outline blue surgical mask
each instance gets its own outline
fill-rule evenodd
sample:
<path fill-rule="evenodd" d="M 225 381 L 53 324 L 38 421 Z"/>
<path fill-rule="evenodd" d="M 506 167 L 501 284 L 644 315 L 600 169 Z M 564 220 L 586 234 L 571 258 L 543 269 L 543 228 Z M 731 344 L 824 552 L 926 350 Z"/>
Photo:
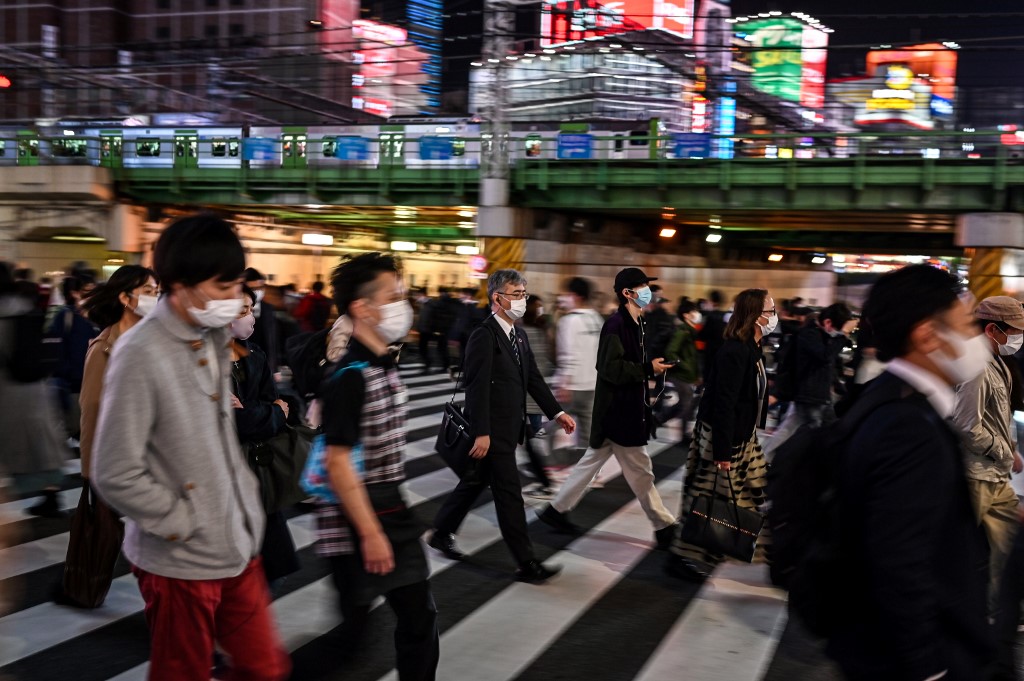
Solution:
<path fill-rule="evenodd" d="M 649 287 L 642 288 L 636 289 L 634 291 L 637 295 L 636 304 L 641 308 L 645 307 L 651 303 L 653 296 Z"/>

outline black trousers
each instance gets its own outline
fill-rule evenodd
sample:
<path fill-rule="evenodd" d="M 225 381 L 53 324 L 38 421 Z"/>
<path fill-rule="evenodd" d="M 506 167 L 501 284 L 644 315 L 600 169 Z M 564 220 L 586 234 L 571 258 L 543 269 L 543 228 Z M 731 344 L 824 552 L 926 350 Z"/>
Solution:
<path fill-rule="evenodd" d="M 396 654 L 396 667 L 400 681 L 434 681 L 439 658 L 439 635 L 437 627 L 437 612 L 429 583 L 424 581 L 393 589 L 383 595 L 398 619 L 394 635 Z M 339 594 L 340 606 L 344 620 L 341 630 L 347 648 L 351 650 L 358 649 L 365 634 L 371 604 L 361 603 L 349 587 L 355 580 L 348 578 L 353 570 L 362 570 L 362 560 L 359 555 L 331 556 L 332 577 Z"/>
<path fill-rule="evenodd" d="M 421 333 L 419 340 L 419 351 L 425 368 L 429 368 L 432 363 L 430 359 L 429 348 L 431 340 L 436 339 L 437 349 L 440 359 L 440 365 L 442 369 L 448 369 L 450 365 L 450 359 L 447 333 Z"/>
<path fill-rule="evenodd" d="M 1018 634 L 1017 630 L 1021 613 L 1021 604 L 1024 599 L 1024 527 L 1016 535 L 1013 546 L 1004 566 L 998 603 L 999 611 L 996 618 L 994 636 L 997 646 L 996 669 L 993 681 L 1012 681 L 1017 679 L 1015 659 L 1016 642 Z"/>
<path fill-rule="evenodd" d="M 461 481 L 447 499 L 435 518 L 434 527 L 437 532 L 456 534 L 463 521 L 484 489 L 489 486 L 493 495 L 500 531 L 516 563 L 520 565 L 534 559 L 532 546 L 528 533 L 522 489 L 514 451 L 496 451 L 492 448 L 483 460 L 481 482 L 472 484 Z"/>

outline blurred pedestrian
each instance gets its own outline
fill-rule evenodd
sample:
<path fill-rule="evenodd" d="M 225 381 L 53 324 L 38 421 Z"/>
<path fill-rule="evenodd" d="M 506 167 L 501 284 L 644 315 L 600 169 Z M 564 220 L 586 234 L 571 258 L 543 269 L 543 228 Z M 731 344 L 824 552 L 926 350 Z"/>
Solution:
<path fill-rule="evenodd" d="M 52 379 L 63 418 L 69 445 L 74 449 L 79 447 L 80 418 L 79 398 L 87 353 L 91 342 L 99 333 L 99 328 L 81 314 L 82 299 L 95 287 L 95 282 L 81 275 L 66 277 L 61 285 L 66 304 L 58 309 L 50 325 L 49 334 L 61 339 L 61 357 Z"/>
<path fill-rule="evenodd" d="M 368 614 L 375 598 L 384 596 L 397 618 L 394 640 L 399 681 L 433 681 L 439 658 L 437 613 L 429 581 L 429 567 L 420 538 L 425 527 L 408 504 L 401 487 L 405 478 L 404 459 L 407 393 L 388 345 L 403 339 L 412 326 L 412 311 L 406 299 L 397 261 L 390 255 L 369 253 L 343 261 L 335 270 L 331 281 L 339 314 L 352 320 L 352 329 L 346 352 L 332 377 L 325 382 L 323 415 L 329 479 L 340 503 L 317 506 L 318 554 L 329 559 L 343 617 L 342 638 L 349 653 L 359 649 L 365 637 Z"/>
<path fill-rule="evenodd" d="M 322 293 L 325 287 L 323 282 L 317 281 L 312 286 L 311 292 L 304 297 L 293 313 L 303 332 L 316 332 L 325 329 L 330 318 L 333 302 Z"/>
<path fill-rule="evenodd" d="M 986 617 L 987 546 L 971 504 L 960 436 L 947 420 L 955 407 L 954 385 L 972 381 L 986 370 L 992 355 L 987 338 L 979 333 L 955 276 L 927 265 L 914 265 L 883 275 L 872 288 L 864 309 L 865 322 L 872 326 L 879 361 L 889 362 L 886 371 L 867 386 L 861 399 L 887 400 L 861 421 L 841 453 L 838 474 L 838 525 L 843 529 L 836 546 L 841 572 L 834 577 L 842 592 L 842 610 L 826 650 L 839 664 L 846 678 L 858 681 L 889 679 L 936 679 L 966 681 L 985 679 L 992 649 L 992 632 Z"/>
<path fill-rule="evenodd" d="M 269 368 L 272 375 L 277 372 L 278 367 L 282 360 L 281 349 L 285 347 L 283 341 L 277 318 L 277 309 L 273 303 L 265 298 L 269 288 L 265 277 L 260 271 L 250 267 L 243 272 L 244 283 L 255 295 L 256 301 L 252 308 L 252 312 L 255 323 L 253 335 L 248 342 L 260 348 L 266 356 Z"/>
<path fill-rule="evenodd" d="M 526 495 L 535 498 L 550 499 L 554 492 L 551 479 L 546 469 L 546 457 L 543 444 L 543 440 L 551 441 L 542 430 L 544 419 L 543 410 L 531 396 L 527 395 L 527 431 L 524 444 L 528 457 L 530 471 L 536 481 L 526 489 Z M 531 296 L 527 303 L 526 313 L 517 325 L 526 335 L 534 356 L 540 375 L 548 382 L 553 372 L 549 332 L 542 299 L 538 296 Z"/>
<path fill-rule="evenodd" d="M 93 452 L 91 480 L 106 502 L 124 514 L 126 520 L 124 552 L 138 580 L 151 636 L 149 678 L 153 681 L 205 681 L 209 679 L 215 640 L 231 660 L 233 679 L 279 681 L 287 678 L 291 666 L 271 618 L 269 593 L 259 557 L 266 521 L 255 476 L 249 469 L 236 434 L 231 397 L 230 324 L 241 312 L 241 276 L 246 263 L 243 248 L 230 224 L 206 213 L 180 219 L 163 230 L 154 250 L 154 268 L 165 292 L 151 318 L 121 339 L 110 358 Z"/>
<path fill-rule="evenodd" d="M 62 468 L 70 452 L 64 444 L 66 435 L 45 375 L 40 375 L 34 380 L 21 380 L 12 374 L 10 364 L 19 360 L 15 348 L 25 345 L 18 335 L 24 332 L 24 325 L 34 325 L 37 333 L 36 341 L 41 341 L 44 318 L 36 308 L 36 300 L 17 293 L 10 266 L 0 261 L 0 429 L 3 454 L 0 458 L 0 474 L 13 479 L 13 493 L 21 495 L 43 493 L 44 499 L 27 510 L 30 514 L 46 517 L 63 517 L 57 494 L 65 478 Z"/>
<path fill-rule="evenodd" d="M 598 376 L 597 369 L 598 351 L 601 333 L 605 320 L 591 305 L 592 287 L 589 281 L 579 276 L 566 281 L 559 297 L 559 306 L 564 313 L 557 323 L 556 342 L 557 369 L 552 381 L 557 399 L 577 418 L 576 441 L 582 445 L 566 463 L 575 464 L 588 445 L 590 439 L 595 390 Z"/>
<path fill-rule="evenodd" d="M 724 335 L 726 327 L 725 311 L 721 309 L 724 299 L 722 293 L 717 290 L 712 290 L 709 294 L 703 313 L 703 326 L 698 336 L 698 340 L 704 344 L 703 355 L 703 374 L 705 385 L 708 383 L 711 370 L 715 363 L 715 357 L 725 341 Z"/>
<path fill-rule="evenodd" d="M 606 322 L 601 331 L 597 365 L 598 380 L 596 384 L 592 431 L 587 451 L 576 465 L 554 499 L 538 513 L 539 519 L 561 532 L 579 533 L 568 514 L 578 503 L 610 457 L 615 456 L 631 489 L 652 525 L 657 548 L 668 548 L 676 522 L 675 518 L 665 507 L 654 483 L 653 465 L 646 446 L 655 428 L 652 407 L 659 394 L 650 385 L 668 369 L 662 358 L 648 358 L 645 349 L 645 323 L 641 312 L 651 303 L 650 278 L 640 268 L 624 268 L 616 276 L 613 288 L 620 303 L 619 312 Z"/>
<path fill-rule="evenodd" d="M 677 417 L 681 419 L 681 431 L 685 439 L 690 435 L 689 421 L 693 418 L 695 399 L 695 391 L 703 382 L 700 371 L 698 352 L 696 345 L 698 328 L 702 322 L 702 315 L 694 302 L 687 299 L 680 303 L 677 313 L 681 323 L 674 333 L 667 346 L 665 353 L 665 362 L 676 362 L 666 373 L 666 378 L 679 397 L 675 405 L 662 409 L 658 415 L 659 425 Z"/>
<path fill-rule="evenodd" d="M 256 293 L 247 286 L 243 286 L 243 305 L 238 317 L 230 323 L 229 327 L 233 340 L 230 347 L 231 353 L 232 404 L 238 437 L 244 449 L 272 438 L 285 430 L 290 412 L 288 403 L 281 399 L 271 373 L 268 359 L 261 349 L 247 340 L 254 334 L 255 322 L 253 310 L 258 300 Z M 267 508 L 266 527 L 260 551 L 263 571 L 269 584 L 274 587 L 286 576 L 295 572 L 300 568 L 295 546 L 283 512 Z"/>
<path fill-rule="evenodd" d="M 760 342 L 776 328 L 778 317 L 772 297 L 764 289 L 746 289 L 736 296 L 732 315 L 724 332 L 724 342 L 717 353 L 704 390 L 691 443 L 685 478 L 682 508 L 685 515 L 698 496 L 732 498 L 730 482 L 735 489 L 736 506 L 760 510 L 766 501 L 767 464 L 757 438 L 756 427 L 763 427 L 767 411 L 767 382 Z M 693 581 L 703 581 L 724 557 L 686 543 L 678 536 L 673 543 L 666 570 L 674 576 Z M 764 529 L 758 540 L 756 560 L 763 560 L 770 539 Z"/>

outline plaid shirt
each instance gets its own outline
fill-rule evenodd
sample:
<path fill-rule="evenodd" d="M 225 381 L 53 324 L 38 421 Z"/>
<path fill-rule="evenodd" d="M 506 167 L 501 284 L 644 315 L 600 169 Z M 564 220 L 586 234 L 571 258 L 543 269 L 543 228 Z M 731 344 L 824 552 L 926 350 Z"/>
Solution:
<path fill-rule="evenodd" d="M 364 465 L 363 482 L 367 485 L 389 482 L 400 482 L 405 479 L 403 450 L 405 446 L 406 399 L 398 399 L 406 390 L 399 377 L 397 369 L 371 365 L 361 369 L 365 384 L 364 404 L 360 420 L 360 437 Z M 333 504 L 322 504 L 317 507 L 317 535 L 316 554 L 323 557 L 356 553 L 351 526 L 341 506 Z"/>

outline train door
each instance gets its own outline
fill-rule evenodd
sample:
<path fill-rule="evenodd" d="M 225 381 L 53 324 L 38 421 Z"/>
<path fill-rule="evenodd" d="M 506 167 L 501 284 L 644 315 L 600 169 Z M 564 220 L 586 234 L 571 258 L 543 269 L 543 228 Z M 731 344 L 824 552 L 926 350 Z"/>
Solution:
<path fill-rule="evenodd" d="M 404 166 L 405 131 L 402 126 L 383 126 L 378 138 L 379 148 L 379 165 L 384 166 Z"/>
<path fill-rule="evenodd" d="M 38 134 L 32 131 L 19 131 L 17 135 L 17 164 L 23 166 L 34 166 L 39 165 L 39 146 L 40 142 Z"/>
<path fill-rule="evenodd" d="M 191 130 L 175 130 L 174 157 L 174 168 L 198 168 L 198 135 L 197 131 Z"/>
<path fill-rule="evenodd" d="M 118 130 L 112 130 L 104 131 L 100 130 L 100 150 L 99 165 L 103 167 L 122 167 L 123 161 L 122 157 L 123 139 L 122 132 Z"/>
<path fill-rule="evenodd" d="M 307 164 L 307 130 L 303 127 L 286 127 L 282 129 L 282 167 L 287 168 L 305 168 Z"/>

